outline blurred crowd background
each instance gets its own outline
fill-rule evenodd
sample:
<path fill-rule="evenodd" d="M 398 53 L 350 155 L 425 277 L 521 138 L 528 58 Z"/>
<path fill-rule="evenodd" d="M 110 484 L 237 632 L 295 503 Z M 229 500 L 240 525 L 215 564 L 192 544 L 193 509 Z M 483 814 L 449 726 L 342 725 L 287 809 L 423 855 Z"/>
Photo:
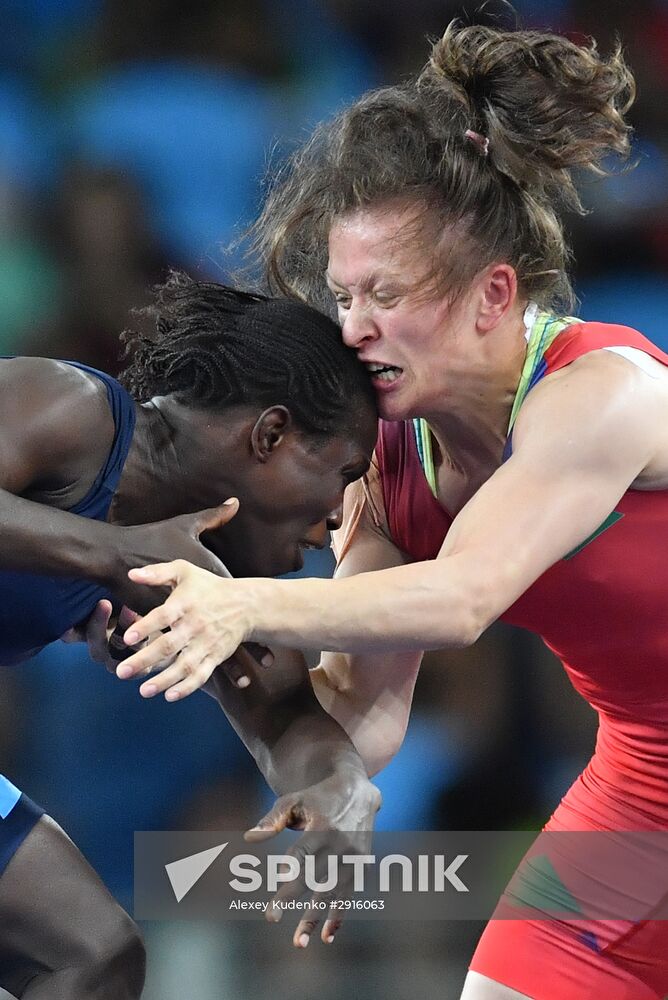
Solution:
<path fill-rule="evenodd" d="M 427 37 L 439 34 L 452 16 L 488 21 L 504 10 L 501 3 L 467 4 L 431 0 L 122 0 L 0 0 L 0 354 L 28 353 L 81 360 L 116 374 L 121 365 L 118 333 L 136 321 L 129 311 L 147 302 L 147 289 L 172 266 L 222 281 L 241 263 L 234 246 L 259 206 L 267 173 L 320 120 L 369 87 L 397 80 L 418 69 L 427 56 Z M 131 908 L 133 831 L 155 829 L 243 829 L 251 826 L 273 800 L 218 708 L 202 694 L 175 705 L 150 702 L 87 661 L 84 649 L 58 644 L 27 665 L 0 673 L 0 769 L 61 821 L 122 903 Z M 541 826 L 592 750 L 595 721 L 537 640 L 498 626 L 465 654 L 429 655 L 418 685 L 415 713 L 404 749 L 378 781 L 384 795 L 382 829 L 532 829 Z M 514 9 L 523 24 L 557 30 L 579 40 L 593 35 L 606 50 L 619 34 L 638 80 L 634 171 L 585 186 L 586 217 L 566 219 L 575 249 L 575 281 L 582 317 L 633 324 L 666 349 L 664 302 L 668 301 L 668 0 L 515 0 Z M 150 961 L 147 1000 L 205 1000 L 251 997 L 456 997 L 480 926 L 458 924 L 348 924 L 331 950 L 314 942 L 305 954 L 291 950 L 289 919 L 280 928 L 252 924 L 146 925 Z M 332 567 L 324 560 L 308 563 L 307 572 L 327 574 Z"/>

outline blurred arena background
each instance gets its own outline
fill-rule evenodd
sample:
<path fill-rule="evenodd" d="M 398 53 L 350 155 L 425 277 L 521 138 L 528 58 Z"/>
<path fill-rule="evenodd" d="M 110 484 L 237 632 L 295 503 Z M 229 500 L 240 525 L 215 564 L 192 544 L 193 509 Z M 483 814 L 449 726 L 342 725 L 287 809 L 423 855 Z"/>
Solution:
<path fill-rule="evenodd" d="M 258 208 L 265 174 L 316 121 L 368 88 L 419 69 L 427 54 L 426 36 L 438 34 L 452 16 L 489 21 L 504 5 L 426 0 L 135 0 L 0 0 L 0 351 L 79 359 L 114 373 L 120 368 L 119 332 L 131 322 L 129 309 L 146 301 L 146 288 L 172 265 L 222 281 L 240 262 L 228 249 Z M 87 662 L 84 650 L 56 644 L 29 665 L 0 672 L 0 768 L 61 822 L 124 905 L 131 907 L 133 831 L 153 829 L 245 829 L 267 808 L 272 798 L 217 707 L 200 693 L 182 704 L 143 703 L 134 689 Z M 537 641 L 498 627 L 465 654 L 428 657 L 418 688 L 414 717 L 403 752 L 379 779 L 385 802 L 379 821 L 382 829 L 536 829 L 546 818 L 593 748 L 594 719 Z M 633 324 L 668 350 L 668 0 L 515 0 L 514 7 L 524 25 L 556 29 L 576 39 L 594 35 L 605 50 L 619 33 L 637 78 L 635 171 L 605 182 L 587 182 L 585 200 L 593 215 L 566 220 L 575 248 L 576 285 L 582 317 Z M 332 949 L 313 942 L 305 954 L 290 948 L 291 920 L 276 928 L 246 923 L 145 925 L 149 954 L 148 1000 L 224 1000 L 229 997 L 317 998 L 457 997 L 479 925 L 348 922 Z M 308 573 L 329 573 L 329 560 L 313 556 Z"/>

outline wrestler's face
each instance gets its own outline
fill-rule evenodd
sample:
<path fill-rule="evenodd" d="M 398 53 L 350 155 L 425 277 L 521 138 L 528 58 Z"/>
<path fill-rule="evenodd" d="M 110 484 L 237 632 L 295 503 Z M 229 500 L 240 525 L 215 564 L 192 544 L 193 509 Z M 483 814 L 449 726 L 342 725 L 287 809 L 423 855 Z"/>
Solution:
<path fill-rule="evenodd" d="M 433 260 L 426 261 L 417 247 L 419 241 L 410 239 L 411 226 L 415 230 L 416 206 L 396 205 L 364 209 L 339 218 L 330 230 L 327 281 L 336 301 L 344 342 L 355 349 L 369 371 L 376 394 L 380 417 L 389 420 L 406 419 L 441 411 L 460 371 L 466 371 L 471 364 L 468 330 L 471 324 L 465 295 L 452 302 L 445 294 L 426 290 L 428 276 L 433 269 Z"/>
<path fill-rule="evenodd" d="M 375 443 L 377 426 L 376 413 L 365 403 L 366 413 L 359 414 L 355 432 L 324 438 L 315 438 L 291 428 L 284 431 L 273 444 L 255 439 L 253 456 L 240 472 L 233 492 L 240 500 L 239 512 L 228 525 L 217 533 L 216 545 L 204 539 L 223 560 L 232 574 L 239 576 L 274 576 L 300 569 L 303 564 L 303 551 L 308 548 L 322 548 L 329 544 L 329 531 L 340 527 L 344 489 L 349 483 L 361 477 L 368 468 Z"/>

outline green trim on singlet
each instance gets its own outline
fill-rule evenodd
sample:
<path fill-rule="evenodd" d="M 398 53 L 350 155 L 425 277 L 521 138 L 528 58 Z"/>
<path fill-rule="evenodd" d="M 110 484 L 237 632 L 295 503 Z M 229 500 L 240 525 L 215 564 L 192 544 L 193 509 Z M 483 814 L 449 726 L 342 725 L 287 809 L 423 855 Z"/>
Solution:
<path fill-rule="evenodd" d="M 520 408 L 532 383 L 536 371 L 543 359 L 544 355 L 558 334 L 568 327 L 581 321 L 573 317 L 558 317 L 545 312 L 538 312 L 532 325 L 529 336 L 526 356 L 512 408 L 507 431 L 507 437 L 511 433 Z M 415 418 L 413 422 L 414 430 L 419 458 L 422 469 L 434 497 L 438 498 L 437 476 L 433 456 L 432 434 L 428 422 L 423 418 Z"/>
<path fill-rule="evenodd" d="M 593 541 L 602 533 L 607 530 L 624 517 L 624 513 L 614 510 L 597 529 L 578 545 L 563 557 L 565 560 L 569 560 L 575 556 Z"/>

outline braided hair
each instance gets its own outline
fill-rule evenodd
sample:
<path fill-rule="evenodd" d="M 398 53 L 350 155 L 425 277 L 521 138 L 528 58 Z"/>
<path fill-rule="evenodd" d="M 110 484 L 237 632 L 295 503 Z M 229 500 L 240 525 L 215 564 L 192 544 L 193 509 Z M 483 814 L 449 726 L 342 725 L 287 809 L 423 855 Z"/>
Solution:
<path fill-rule="evenodd" d="M 184 405 L 218 412 L 239 404 L 263 406 L 285 405 L 301 431 L 314 436 L 327 436 L 355 430 L 375 406 L 372 384 L 354 351 L 343 344 L 339 327 L 329 318 L 301 302 L 288 299 L 276 299 L 211 282 L 197 281 L 181 272 L 172 271 L 165 283 L 154 288 L 155 302 L 144 310 L 156 319 L 156 336 L 152 339 L 130 329 L 121 336 L 132 361 L 118 378 L 139 403 L 157 396 L 172 395 Z"/>

